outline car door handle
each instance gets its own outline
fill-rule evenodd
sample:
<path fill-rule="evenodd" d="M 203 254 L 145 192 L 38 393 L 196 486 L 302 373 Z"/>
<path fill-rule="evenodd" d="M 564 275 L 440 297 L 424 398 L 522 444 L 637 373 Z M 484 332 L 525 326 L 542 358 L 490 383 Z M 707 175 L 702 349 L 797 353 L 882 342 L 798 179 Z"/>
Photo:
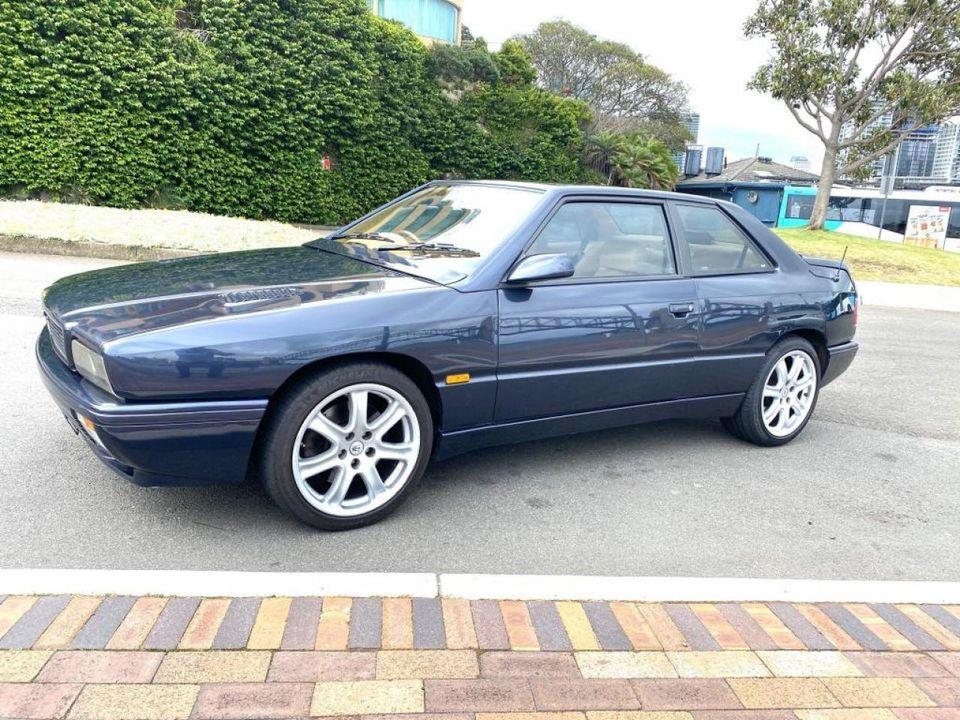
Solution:
<path fill-rule="evenodd" d="M 694 303 L 679 303 L 669 305 L 669 312 L 677 318 L 684 318 L 694 312 L 695 307 Z"/>

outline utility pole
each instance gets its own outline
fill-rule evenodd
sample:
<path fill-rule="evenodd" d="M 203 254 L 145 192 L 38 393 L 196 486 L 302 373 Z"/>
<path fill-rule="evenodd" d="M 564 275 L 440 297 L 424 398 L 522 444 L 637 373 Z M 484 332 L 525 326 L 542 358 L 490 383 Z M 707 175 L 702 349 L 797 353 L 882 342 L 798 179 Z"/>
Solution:
<path fill-rule="evenodd" d="M 897 146 L 896 151 L 892 154 L 886 156 L 885 160 L 883 176 L 881 178 L 881 192 L 883 195 L 878 232 L 878 239 L 882 239 L 883 228 L 887 203 L 890 193 L 895 189 L 895 185 L 902 141 Z"/>

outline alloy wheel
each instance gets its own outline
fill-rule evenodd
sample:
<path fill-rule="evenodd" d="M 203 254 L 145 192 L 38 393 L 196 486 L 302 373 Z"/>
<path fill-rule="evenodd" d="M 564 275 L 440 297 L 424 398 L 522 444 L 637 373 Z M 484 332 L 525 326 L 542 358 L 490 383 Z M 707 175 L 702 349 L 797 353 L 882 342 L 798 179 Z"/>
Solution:
<path fill-rule="evenodd" d="M 772 435 L 779 438 L 789 436 L 801 426 L 811 412 L 816 394 L 817 382 L 816 368 L 812 356 L 801 350 L 793 350 L 780 358 L 769 374 L 765 382 L 761 403 L 762 420 L 767 431 Z"/>
<path fill-rule="evenodd" d="M 377 384 L 357 384 L 341 388 L 318 403 L 303 421 L 293 447 L 292 468 L 298 490 L 313 507 L 330 516 L 352 517 L 368 513 L 384 505 L 400 492 L 412 475 L 420 454 L 420 427 L 412 406 L 401 394 L 391 388 Z"/>

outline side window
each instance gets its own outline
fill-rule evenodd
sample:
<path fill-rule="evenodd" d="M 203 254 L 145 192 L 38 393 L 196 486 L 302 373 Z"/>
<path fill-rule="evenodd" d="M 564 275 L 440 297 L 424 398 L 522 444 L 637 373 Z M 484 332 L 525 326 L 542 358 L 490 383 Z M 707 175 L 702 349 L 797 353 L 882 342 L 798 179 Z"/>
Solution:
<path fill-rule="evenodd" d="M 717 208 L 706 206 L 678 205 L 676 207 L 684 237 L 690 252 L 692 274 L 703 275 L 743 272 L 760 272 L 772 269 L 772 265 L 739 229 Z"/>
<path fill-rule="evenodd" d="M 676 272 L 670 239 L 663 208 L 657 204 L 582 202 L 571 202 L 561 207 L 528 251 L 528 255 L 539 254 L 566 253 L 573 258 L 576 270 L 574 278 L 606 278 L 672 275 Z"/>

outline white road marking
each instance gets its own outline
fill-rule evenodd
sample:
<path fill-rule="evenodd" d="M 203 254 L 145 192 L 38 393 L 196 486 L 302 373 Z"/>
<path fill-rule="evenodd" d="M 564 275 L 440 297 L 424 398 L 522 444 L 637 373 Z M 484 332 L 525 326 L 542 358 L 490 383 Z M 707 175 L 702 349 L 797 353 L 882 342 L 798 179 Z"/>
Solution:
<path fill-rule="evenodd" d="M 0 569 L 0 594 L 152 595 L 217 597 L 328 596 L 372 597 L 453 597 L 470 599 L 634 601 L 639 602 L 844 602 L 960 604 L 960 582 L 904 581 L 858 581 L 722 578 L 554 576 L 411 573 L 308 573 L 224 571 L 158 571 L 74 569 Z"/>

